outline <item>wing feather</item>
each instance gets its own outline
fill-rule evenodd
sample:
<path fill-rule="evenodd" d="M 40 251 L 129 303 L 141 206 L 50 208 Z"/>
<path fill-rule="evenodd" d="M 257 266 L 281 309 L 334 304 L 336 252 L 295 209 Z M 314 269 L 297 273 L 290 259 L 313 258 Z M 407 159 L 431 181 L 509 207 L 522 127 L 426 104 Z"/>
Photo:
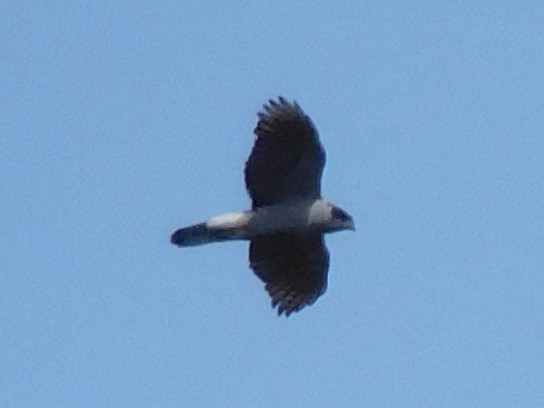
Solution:
<path fill-rule="evenodd" d="M 265 283 L 265 287 L 272 299 L 272 307 L 278 307 L 278 315 L 283 313 L 287 316 L 313 303 L 325 292 L 327 284 L 327 274 L 329 266 L 329 254 L 321 234 L 311 233 L 303 234 L 281 233 L 270 236 L 260 236 L 251 240 L 249 258 L 251 267 L 259 278 Z"/>
<path fill-rule="evenodd" d="M 278 101 L 270 100 L 257 115 L 259 119 L 254 132 L 256 136 L 254 145 L 245 167 L 245 177 L 247 190 L 253 202 L 254 208 L 281 202 L 294 198 L 307 197 L 319 197 L 321 177 L 326 158 L 324 149 L 319 141 L 318 133 L 310 118 L 303 111 L 297 103 L 289 103 L 284 97 L 279 97 Z"/>

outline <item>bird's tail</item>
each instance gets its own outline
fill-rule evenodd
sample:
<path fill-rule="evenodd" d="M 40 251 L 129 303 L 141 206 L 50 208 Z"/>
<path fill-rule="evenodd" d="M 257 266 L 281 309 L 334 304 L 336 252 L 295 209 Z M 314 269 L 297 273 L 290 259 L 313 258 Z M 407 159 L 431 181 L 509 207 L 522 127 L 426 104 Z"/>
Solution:
<path fill-rule="evenodd" d="M 205 222 L 184 228 L 179 229 L 172 234 L 171 239 L 171 243 L 180 247 L 191 246 L 196 246 L 210 243 L 230 240 L 237 239 L 235 231 L 227 229 L 210 228 Z"/>

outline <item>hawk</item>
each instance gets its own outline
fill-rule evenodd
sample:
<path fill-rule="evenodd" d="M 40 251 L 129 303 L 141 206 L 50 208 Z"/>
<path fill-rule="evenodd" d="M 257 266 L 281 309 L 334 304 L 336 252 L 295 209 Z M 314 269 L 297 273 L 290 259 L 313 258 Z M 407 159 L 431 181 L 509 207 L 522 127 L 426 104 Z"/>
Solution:
<path fill-rule="evenodd" d="M 258 122 L 254 131 L 255 142 L 245 166 L 245 180 L 248 193 L 252 201 L 252 210 L 229 213 L 213 217 L 205 222 L 179 229 L 172 234 L 170 242 L 181 247 L 193 246 L 231 240 L 249 240 L 249 263 L 251 268 L 264 283 L 266 290 L 272 299 L 272 308 L 277 307 L 278 315 L 284 314 L 288 316 L 315 302 L 326 290 L 329 265 L 329 253 L 324 242 L 324 234 L 344 230 L 354 230 L 354 221 L 348 213 L 322 198 L 320 184 L 326 157 L 316 129 L 311 120 L 296 102 L 291 103 L 281 96 L 277 101 L 269 100 L 258 114 Z"/>

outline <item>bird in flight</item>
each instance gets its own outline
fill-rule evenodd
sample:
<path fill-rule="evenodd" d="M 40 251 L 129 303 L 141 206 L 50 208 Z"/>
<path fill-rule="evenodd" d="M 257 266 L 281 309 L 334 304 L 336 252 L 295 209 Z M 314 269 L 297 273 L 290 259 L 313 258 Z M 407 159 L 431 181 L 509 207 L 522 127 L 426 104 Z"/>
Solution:
<path fill-rule="evenodd" d="M 255 142 L 245 166 L 245 180 L 248 193 L 252 201 L 252 210 L 229 213 L 213 217 L 205 222 L 179 229 L 172 234 L 170 242 L 181 247 L 185 247 L 232 240 L 249 240 L 249 263 L 251 268 L 264 283 L 267 291 L 272 299 L 272 307 L 277 307 L 278 315 L 284 314 L 288 316 L 315 302 L 326 290 L 329 265 L 329 253 L 324 242 L 324 234 L 344 230 L 354 230 L 354 221 L 348 213 L 321 197 L 321 178 L 326 158 L 317 130 L 311 120 L 296 102 L 291 103 L 281 96 L 277 101 L 269 100 L 258 114 L 258 122 L 254 131 Z"/>

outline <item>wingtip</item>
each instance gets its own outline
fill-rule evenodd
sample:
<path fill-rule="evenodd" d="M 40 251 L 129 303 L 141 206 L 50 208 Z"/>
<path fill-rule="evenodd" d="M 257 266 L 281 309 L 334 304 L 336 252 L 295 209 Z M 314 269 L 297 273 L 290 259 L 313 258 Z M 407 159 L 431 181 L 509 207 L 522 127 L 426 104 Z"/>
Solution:
<path fill-rule="evenodd" d="M 270 98 L 267 102 L 262 105 L 262 110 L 257 114 L 260 121 L 268 116 L 272 115 L 276 112 L 281 111 L 286 111 L 293 110 L 299 113 L 304 115 L 304 111 L 295 99 L 291 102 L 285 97 L 280 95 L 275 99 Z"/>
<path fill-rule="evenodd" d="M 292 314 L 294 310 L 287 309 L 285 308 L 280 305 L 277 310 L 277 316 L 280 317 L 283 315 L 287 318 Z"/>

